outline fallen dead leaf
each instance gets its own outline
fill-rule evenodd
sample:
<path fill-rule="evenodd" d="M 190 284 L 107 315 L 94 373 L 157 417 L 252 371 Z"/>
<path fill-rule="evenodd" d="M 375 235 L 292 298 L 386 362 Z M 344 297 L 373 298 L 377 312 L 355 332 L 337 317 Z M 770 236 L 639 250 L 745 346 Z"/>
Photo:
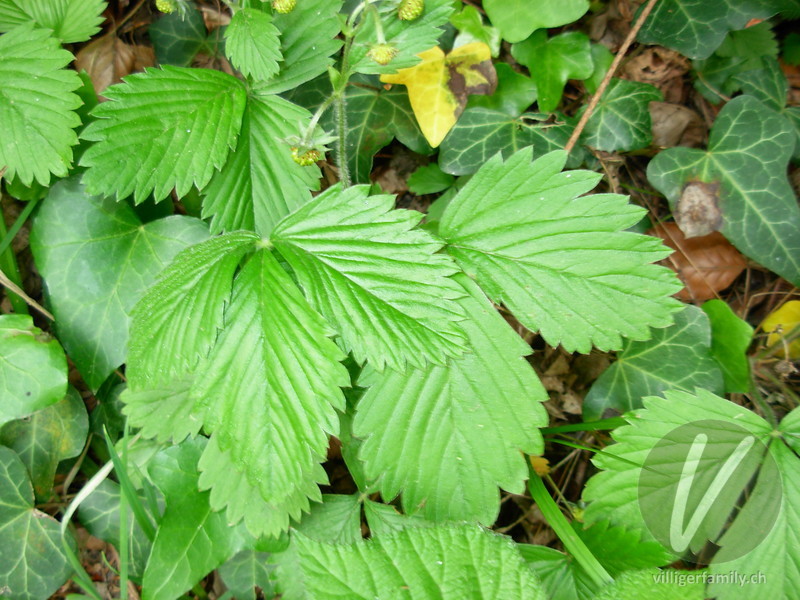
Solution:
<path fill-rule="evenodd" d="M 723 224 L 722 212 L 719 207 L 719 184 L 700 182 L 689 182 L 684 186 L 674 212 L 675 221 L 687 239 L 706 235 L 715 231 L 719 231 Z"/>
<path fill-rule="evenodd" d="M 653 101 L 649 103 L 649 110 L 652 124 L 653 144 L 664 148 L 678 146 L 696 147 L 701 145 L 705 137 L 705 132 L 702 119 L 697 112 L 683 105 L 664 102 Z"/>
<path fill-rule="evenodd" d="M 85 69 L 91 80 L 98 96 L 109 86 L 121 82 L 122 77 L 155 64 L 155 57 L 152 49 L 142 46 L 134 46 L 127 44 L 113 34 L 106 34 L 87 45 L 77 53 L 75 62 L 78 70 Z"/>
<path fill-rule="evenodd" d="M 220 27 L 229 25 L 231 20 L 231 15 L 219 10 L 215 7 L 209 6 L 202 6 L 201 9 L 202 14 L 206 28 L 209 32 Z"/>
<path fill-rule="evenodd" d="M 685 98 L 685 84 L 684 77 L 690 70 L 690 61 L 678 52 L 659 46 L 653 46 L 647 48 L 624 63 L 621 69 L 621 77 L 653 85 L 662 91 L 667 102 L 682 102 Z"/>

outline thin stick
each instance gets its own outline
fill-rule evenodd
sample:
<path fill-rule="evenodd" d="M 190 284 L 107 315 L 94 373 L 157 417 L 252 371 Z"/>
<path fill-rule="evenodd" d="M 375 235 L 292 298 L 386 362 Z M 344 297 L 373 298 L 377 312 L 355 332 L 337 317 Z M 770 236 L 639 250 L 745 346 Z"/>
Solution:
<path fill-rule="evenodd" d="M 48 311 L 31 298 L 1 270 L 0 271 L 0 285 L 4 286 L 22 298 L 28 305 L 37 310 L 46 317 L 54 322 L 55 317 Z"/>
<path fill-rule="evenodd" d="M 616 55 L 613 61 L 605 75 L 600 85 L 592 97 L 586 110 L 581 117 L 576 127 L 572 133 L 564 149 L 569 153 L 571 152 L 603 94 L 608 86 L 613 76 L 645 21 L 651 12 L 657 0 L 650 0 L 640 14 Z"/>

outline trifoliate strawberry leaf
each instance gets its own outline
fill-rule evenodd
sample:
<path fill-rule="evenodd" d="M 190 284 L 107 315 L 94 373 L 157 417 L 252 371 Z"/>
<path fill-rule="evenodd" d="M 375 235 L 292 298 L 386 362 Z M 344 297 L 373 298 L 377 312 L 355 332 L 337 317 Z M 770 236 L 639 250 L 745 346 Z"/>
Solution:
<path fill-rule="evenodd" d="M 414 229 L 424 215 L 415 211 L 393 210 L 394 198 L 390 196 L 368 196 L 369 186 L 357 186 L 345 189 L 335 185 L 283 220 L 272 232 L 271 240 L 294 270 L 300 284 L 313 306 L 334 325 L 348 348 L 360 363 L 367 359 L 379 371 L 386 365 L 402 371 L 407 363 L 420 367 L 427 362 L 442 364 L 447 356 L 458 356 L 463 350 L 463 335 L 457 322 L 462 319 L 462 308 L 453 300 L 464 294 L 448 277 L 458 270 L 450 258 L 438 252 L 443 244 L 422 229 Z"/>
<path fill-rule="evenodd" d="M 614 78 L 601 98 L 585 127 L 582 137 L 582 142 L 598 150 L 611 151 L 628 151 L 643 148 L 649 145 L 652 140 L 652 126 L 648 103 L 662 100 L 663 96 L 659 89 L 649 84 Z"/>
<path fill-rule="evenodd" d="M 0 404 L 0 425 L 15 419 L 21 418 L 60 401 L 67 392 L 67 363 L 65 354 L 59 343 L 34 325 L 31 317 L 27 315 L 6 314 L 0 316 L 0 390 L 3 400 Z"/>
<path fill-rule="evenodd" d="M 585 14 L 589 7 L 589 2 L 585 0 L 566 0 L 555 2 L 548 0 L 485 0 L 483 5 L 492 23 L 499 28 L 504 39 L 510 42 L 519 42 L 529 37 L 535 30 L 553 28 L 572 23 Z"/>
<path fill-rule="evenodd" d="M 39 272 L 44 279 L 60 339 L 88 385 L 96 391 L 110 373 L 125 361 L 130 311 L 161 270 L 183 249 L 208 237 L 206 226 L 200 220 L 182 216 L 172 216 L 143 224 L 128 203 L 87 195 L 78 179 L 72 178 L 55 185 L 39 209 L 31 236 L 31 245 Z M 108 262 L 110 257 L 117 258 L 113 263 Z"/>
<path fill-rule="evenodd" d="M 198 368 L 197 383 L 204 398 L 211 399 L 204 419 L 207 430 L 212 432 L 222 451 L 230 451 L 233 460 L 259 490 L 265 502 L 280 503 L 288 499 L 325 457 L 329 436 L 338 431 L 338 410 L 344 411 L 344 397 L 340 388 L 350 386 L 349 373 L 340 362 L 345 356 L 329 337 L 333 332 L 323 318 L 311 309 L 290 277 L 269 251 L 261 251 L 251 258 L 235 280 L 230 303 L 225 312 L 225 326 L 209 356 Z"/>
<path fill-rule="evenodd" d="M 24 600 L 34 600 L 50 597 L 66 580 L 72 571 L 67 559 L 61 537 L 59 523 L 51 516 L 35 508 L 33 490 L 24 465 L 12 449 L 0 446 L 0 589 L 4 598 Z M 66 539 L 71 551 L 75 552 L 75 544 L 71 535 L 67 534 Z"/>
<path fill-rule="evenodd" d="M 393 505 L 389 505 L 365 499 L 364 504 L 364 514 L 372 536 L 384 535 L 389 534 L 411 527 L 435 527 L 437 524 L 433 521 L 428 520 L 419 515 L 406 515 L 399 512 Z"/>
<path fill-rule="evenodd" d="M 243 527 L 230 527 L 222 513 L 211 511 L 208 492 L 198 492 L 198 479 L 197 462 L 206 444 L 207 439 L 200 437 L 161 451 L 152 458 L 148 467 L 149 475 L 165 497 L 166 509 L 161 519 L 143 577 L 142 600 L 156 600 L 179 597 L 211 571 L 233 556 L 251 542 Z"/>
<path fill-rule="evenodd" d="M 282 59 L 280 48 L 279 30 L 272 24 L 272 16 L 256 8 L 245 7 L 235 12 L 225 32 L 225 52 L 234 66 L 246 76 L 250 76 L 258 81 L 267 81 L 279 71 L 279 63 Z"/>
<path fill-rule="evenodd" d="M 517 549 L 534 573 L 540 578 L 548 600 L 594 600 L 597 593 L 598 584 L 582 569 L 580 564 L 571 557 L 564 553 L 549 547 L 527 544 L 517 544 Z"/>
<path fill-rule="evenodd" d="M 753 328 L 748 323 L 737 316 L 725 301 L 714 299 L 703 304 L 702 309 L 709 317 L 712 333 L 711 356 L 717 361 L 723 374 L 726 393 L 747 393 L 751 391 L 750 364 L 746 351 L 753 339 Z"/>
<path fill-rule="evenodd" d="M 303 0 L 288 14 L 274 14 L 273 23 L 280 32 L 280 50 L 283 57 L 279 73 L 262 87 L 265 93 L 278 93 L 290 90 L 326 72 L 333 63 L 332 55 L 340 48 L 342 43 L 337 37 L 340 32 L 340 22 L 337 16 L 342 7 L 342 0 Z"/>
<path fill-rule="evenodd" d="M 94 142 L 81 157 L 81 165 L 89 167 L 83 178 L 89 192 L 122 198 L 133 194 L 137 204 L 153 193 L 156 201 L 162 200 L 175 188 L 179 197 L 186 195 L 193 185 L 201 191 L 215 172 L 223 166 L 230 150 L 236 146 L 246 101 L 244 85 L 236 78 L 218 71 L 165 66 L 161 69 L 147 69 L 145 73 L 128 76 L 125 83 L 107 88 L 103 95 L 110 100 L 99 105 L 92 113 L 96 119 L 85 128 L 80 137 Z"/>
<path fill-rule="evenodd" d="M 641 43 L 663 45 L 676 50 L 690 58 L 701 59 L 709 57 L 720 45 L 729 31 L 743 29 L 750 20 L 756 18 L 768 18 L 778 11 L 763 0 L 720 0 L 712 2 L 705 0 L 663 0 L 656 4 L 636 37 Z"/>
<path fill-rule="evenodd" d="M 524 562 L 509 539 L 472 525 L 445 525 L 432 528 L 412 528 L 348 545 L 324 544 L 295 533 L 291 550 L 295 555 L 299 572 L 288 569 L 282 564 L 279 568 L 279 577 L 297 581 L 300 587 L 284 594 L 286 600 L 313 598 L 320 600 L 339 598 L 407 598 L 411 600 L 424 600 L 434 598 L 462 598 L 485 597 L 521 600 L 544 600 L 545 596 L 539 580 Z"/>
<path fill-rule="evenodd" d="M 108 4 L 105 0 L 51 0 L 32 2 L 28 0 L 0 0 L 0 32 L 6 32 L 23 23 L 32 22 L 39 28 L 52 30 L 53 35 L 63 43 L 85 42 L 100 30 L 99 26 L 104 20 L 102 14 Z"/>
<path fill-rule="evenodd" d="M 5 177 L 9 180 L 16 178 L 27 187 L 34 181 L 44 186 L 49 185 L 51 174 L 61 177 L 66 175 L 73 159 L 72 147 L 79 142 L 73 129 L 82 123 L 74 110 L 82 104 L 80 98 L 72 92 L 82 86 L 81 81 L 76 72 L 62 69 L 74 59 L 69 52 L 60 48 L 58 41 L 45 30 L 35 29 L 29 24 L 24 24 L 0 37 L 0 120 L 3 124 L 3 142 L 0 146 L 0 165 L 6 167 Z"/>
<path fill-rule="evenodd" d="M 452 175 L 443 172 L 437 162 L 417 168 L 408 178 L 407 183 L 409 190 L 413 193 L 419 195 L 437 193 L 441 192 L 449 188 L 455 183 L 455 179 Z"/>
<path fill-rule="evenodd" d="M 505 159 L 524 147 L 531 146 L 536 157 L 564 147 L 573 128 L 565 123 L 553 123 L 545 122 L 547 115 L 527 113 L 515 118 L 506 113 L 486 108 L 467 108 L 440 146 L 439 163 L 443 171 L 456 175 L 474 174 L 482 165 L 499 152 Z M 573 150 L 568 164 L 576 166 L 580 163 L 580 151 Z"/>
<path fill-rule="evenodd" d="M 230 231 L 239 229 L 252 230 L 267 236 L 276 223 L 311 198 L 310 190 L 319 188 L 320 170 L 315 166 L 301 166 L 292 160 L 290 147 L 284 140 L 292 135 L 300 135 L 300 125 L 310 121 L 311 116 L 306 110 L 278 96 L 262 94 L 255 90 L 250 92 L 244 114 L 238 144 L 220 171 L 214 175 L 204 191 L 202 214 L 204 218 L 211 217 L 211 232 Z"/>
<path fill-rule="evenodd" d="M 382 497 L 387 501 L 402 492 L 403 507 L 406 513 L 422 512 L 430 520 L 476 520 L 488 526 L 495 521 L 500 507 L 499 486 L 513 493 L 522 493 L 528 473 L 526 462 L 520 451 L 533 454 L 542 452 L 542 439 L 537 429 L 547 424 L 547 414 L 539 403 L 547 399 L 547 394 L 524 357 L 532 351 L 507 324 L 475 284 L 462 274 L 456 279 L 469 295 L 459 301 L 468 318 L 462 324 L 471 351 L 458 358 L 450 358 L 445 366 L 430 365 L 423 369 L 409 369 L 404 375 L 388 368 L 382 375 L 373 371 L 359 379 L 359 386 L 369 388 L 359 402 L 353 427 L 354 435 L 364 439 L 359 452 L 368 478 L 377 478 Z M 497 370 L 498 359 L 505 366 Z"/>
<path fill-rule="evenodd" d="M 711 354 L 711 330 L 708 318 L 704 312 L 695 306 L 689 305 L 676 315 L 674 324 L 666 328 L 654 330 L 651 339 L 644 341 L 628 341 L 614 364 L 601 374 L 592 386 L 583 403 L 583 416 L 586 421 L 600 419 L 608 409 L 624 412 L 641 407 L 641 398 L 661 394 L 664 390 L 679 389 L 690 391 L 698 387 L 717 393 L 722 393 L 724 388 L 722 372 L 717 362 Z"/>
<path fill-rule="evenodd" d="M 711 185 L 715 192 L 706 206 L 702 207 L 706 212 L 718 214 L 721 224 L 713 223 L 741 252 L 795 284 L 800 284 L 800 210 L 786 172 L 794 147 L 796 133 L 785 119 L 751 96 L 740 96 L 727 103 L 717 116 L 710 134 L 708 149 L 670 148 L 660 153 L 649 163 L 647 171 L 649 181 L 668 198 L 673 213 L 681 207 L 681 197 L 686 185 L 698 181 Z"/>
<path fill-rule="evenodd" d="M 397 53 L 388 64 L 381 65 L 368 56 L 369 49 L 378 42 L 378 35 L 375 28 L 375 18 L 366 11 L 363 24 L 359 26 L 350 54 L 351 68 L 356 72 L 368 74 L 395 73 L 398 69 L 411 67 L 421 62 L 417 55 L 437 45 L 438 38 L 442 33 L 441 27 L 445 25 L 454 11 L 451 0 L 425 0 L 423 13 L 416 19 L 409 21 L 399 20 L 397 6 L 393 3 L 382 3 L 379 9 L 385 42 L 396 49 Z"/>
<path fill-rule="evenodd" d="M 613 526 L 607 521 L 594 523 L 588 526 L 573 520 L 573 529 L 592 553 L 611 576 L 615 578 L 624 571 L 643 568 L 664 566 L 674 561 L 674 557 L 659 543 L 651 540 L 643 542 L 641 531 L 620 526 Z"/>
<path fill-rule="evenodd" d="M 704 600 L 708 599 L 705 577 L 708 571 L 702 570 L 687 571 L 668 569 L 643 569 L 627 571 L 619 575 L 614 582 L 603 588 L 591 596 L 592 600 Z M 716 596 L 720 598 L 729 598 L 726 596 Z M 729 570 L 725 573 L 730 575 Z"/>
<path fill-rule="evenodd" d="M 14 450 L 25 465 L 30 475 L 36 497 L 44 501 L 50 499 L 57 467 L 60 461 L 77 456 L 83 450 L 88 432 L 88 418 L 83 400 L 74 388 L 70 388 L 65 398 L 55 404 L 37 411 L 28 417 L 7 423 L 0 428 L 0 443 Z"/>
<path fill-rule="evenodd" d="M 314 540 L 336 544 L 353 544 L 362 540 L 361 521 L 361 494 L 324 494 L 320 501 L 313 503 L 310 511 L 294 529 Z"/>
<path fill-rule="evenodd" d="M 583 195 L 595 186 L 601 175 L 586 171 L 561 172 L 567 157 L 563 151 L 552 152 L 531 163 L 532 151 L 527 147 L 504 161 L 497 154 L 477 172 L 450 203 L 440 223 L 438 232 L 448 242 L 447 251 L 496 303 L 504 303 L 528 329 L 540 332 L 550 345 L 562 344 L 568 351 L 588 352 L 593 344 L 604 350 L 622 347 L 622 337 L 641 340 L 651 337 L 650 327 L 665 327 L 682 304 L 668 296 L 681 288 L 673 272 L 651 263 L 669 255 L 669 250 L 652 237 L 624 231 L 639 221 L 645 210 L 628 203 L 626 197 L 614 194 Z"/>
<path fill-rule="evenodd" d="M 553 112 L 560 102 L 564 87 L 568 79 L 585 79 L 591 76 L 593 71 L 593 64 L 589 39 L 585 34 L 577 32 L 563 33 L 548 39 L 546 31 L 541 30 L 522 42 L 514 44 L 511 51 L 515 59 L 529 69 L 531 76 L 537 87 L 539 110 L 543 112 Z"/>

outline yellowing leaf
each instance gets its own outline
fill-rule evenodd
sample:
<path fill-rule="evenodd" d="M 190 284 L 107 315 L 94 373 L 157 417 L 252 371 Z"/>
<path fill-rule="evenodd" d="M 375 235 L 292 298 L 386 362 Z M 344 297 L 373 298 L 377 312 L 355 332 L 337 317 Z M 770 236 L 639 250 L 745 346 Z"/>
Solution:
<path fill-rule="evenodd" d="M 762 330 L 769 333 L 767 343 L 770 347 L 788 334 L 800 324 L 800 301 L 795 300 L 787 302 L 767 316 L 761 325 Z M 800 337 L 788 344 L 789 358 L 794 359 L 800 358 Z M 783 355 L 785 351 L 779 350 L 779 354 Z"/>
<path fill-rule="evenodd" d="M 469 94 L 493 94 L 497 84 L 495 69 L 491 62 L 491 51 L 488 45 L 481 42 L 474 42 L 454 49 L 447 55 L 437 46 L 418 54 L 422 62 L 410 68 L 401 69 L 395 74 L 381 75 L 381 82 L 393 84 L 402 84 L 407 87 L 411 105 L 423 134 L 432 147 L 437 147 L 455 124 L 458 117 L 464 109 Z"/>

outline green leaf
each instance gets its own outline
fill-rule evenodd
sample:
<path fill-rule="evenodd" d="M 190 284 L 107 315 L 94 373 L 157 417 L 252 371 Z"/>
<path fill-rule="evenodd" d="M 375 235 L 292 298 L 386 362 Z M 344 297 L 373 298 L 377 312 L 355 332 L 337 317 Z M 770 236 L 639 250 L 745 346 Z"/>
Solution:
<path fill-rule="evenodd" d="M 620 574 L 613 583 L 602 589 L 594 596 L 594 600 L 705 600 L 708 596 L 704 578 L 705 570 L 686 571 L 676 570 L 643 569 L 628 571 Z M 717 596 L 722 599 L 728 596 Z M 751 594 L 755 591 L 749 590 Z"/>
<path fill-rule="evenodd" d="M 284 140 L 290 136 L 301 134 L 300 125 L 310 122 L 311 116 L 306 110 L 277 96 L 251 92 L 243 115 L 241 132 L 237 146 L 219 172 L 215 173 L 204 192 L 202 216 L 211 219 L 211 232 L 230 231 L 241 229 L 256 231 L 261 235 L 268 235 L 277 222 L 311 199 L 310 190 L 319 188 L 320 170 L 315 166 L 300 166 L 292 160 L 289 146 Z"/>
<path fill-rule="evenodd" d="M 707 315 L 711 324 L 712 338 L 710 354 L 718 362 L 723 374 L 726 393 L 749 393 L 751 389 L 750 366 L 746 352 L 753 338 L 753 329 L 750 325 L 735 314 L 727 303 L 721 300 L 714 299 L 703 304 L 702 309 Z"/>
<path fill-rule="evenodd" d="M 0 390 L 4 399 L 0 404 L 0 426 L 12 420 L 21 418 L 56 403 L 64 397 L 67 391 L 67 361 L 63 350 L 58 342 L 34 326 L 30 315 L 0 315 Z"/>
<path fill-rule="evenodd" d="M 734 81 L 741 86 L 743 92 L 756 98 L 769 108 L 776 111 L 781 112 L 786 104 L 789 87 L 787 79 L 776 59 L 763 58 L 760 67 L 739 73 L 733 77 Z"/>
<path fill-rule="evenodd" d="M 536 86 L 531 78 L 517 72 L 509 65 L 505 63 L 496 63 L 495 68 L 498 82 L 494 93 L 490 95 L 473 95 L 468 98 L 467 109 L 478 107 L 503 112 L 515 118 L 520 116 L 535 102 L 537 95 Z"/>
<path fill-rule="evenodd" d="M 727 103 L 719 113 L 710 134 L 708 150 L 684 148 L 670 148 L 660 153 L 649 163 L 647 171 L 649 182 L 666 195 L 674 212 L 684 186 L 689 182 L 696 181 L 720 185 L 717 200 L 722 216 L 721 233 L 743 253 L 795 284 L 800 284 L 800 210 L 786 174 L 787 166 L 794 147 L 796 134 L 787 121 L 750 96 L 740 96 Z"/>
<path fill-rule="evenodd" d="M 546 31 L 540 31 L 524 41 L 513 45 L 511 51 L 515 59 L 529 69 L 531 76 L 537 87 L 539 109 L 543 112 L 553 112 L 560 102 L 564 87 L 568 79 L 585 79 L 591 76 L 594 69 L 589 38 L 580 32 L 566 32 L 548 39 Z"/>
<path fill-rule="evenodd" d="M 778 45 L 771 27 L 771 23 L 765 21 L 738 31 L 730 31 L 720 46 L 716 49 L 715 54 L 722 57 L 731 57 L 735 56 L 748 58 L 755 57 L 778 57 Z"/>
<path fill-rule="evenodd" d="M 589 93 L 594 94 L 601 84 L 614 59 L 614 55 L 604 45 L 597 43 L 592 43 L 591 48 L 591 52 L 594 68 L 592 75 L 588 78 L 584 80 L 584 86 Z"/>
<path fill-rule="evenodd" d="M 197 463 L 207 439 L 200 437 L 161 451 L 152 458 L 148 470 L 154 482 L 164 495 L 166 503 L 166 509 L 161 519 L 144 574 L 142 592 L 143 600 L 166 600 L 178 597 L 198 582 L 207 574 L 243 549 L 250 541 L 242 528 L 232 527 L 226 522 L 222 513 L 211 511 L 208 492 L 198 492 L 198 478 Z"/>
<path fill-rule="evenodd" d="M 383 498 L 389 500 L 402 492 L 405 513 L 422 512 L 426 518 L 434 520 L 477 520 L 488 526 L 495 521 L 500 508 L 498 486 L 513 493 L 523 493 L 528 471 L 526 462 L 520 451 L 531 454 L 541 453 L 543 447 L 538 428 L 547 425 L 547 414 L 539 403 L 547 400 L 547 394 L 524 357 L 532 351 L 507 324 L 475 284 L 463 275 L 457 275 L 456 279 L 469 295 L 459 302 L 468 318 L 462 324 L 471 352 L 449 360 L 445 366 L 430 365 L 425 370 L 413 369 L 403 374 L 389 369 L 381 375 L 374 372 L 359 380 L 359 386 L 370 387 L 359 402 L 353 427 L 354 435 L 364 439 L 359 453 L 368 478 L 376 478 Z"/>
<path fill-rule="evenodd" d="M 45 282 L 52 312 L 56 317 L 57 331 L 67 351 L 89 386 L 96 391 L 110 373 L 125 361 L 129 315 L 134 305 L 160 272 L 179 251 L 208 237 L 206 226 L 199 220 L 183 216 L 172 216 L 143 224 L 127 203 L 87 195 L 76 177 L 55 185 L 39 209 L 31 236 L 31 245 L 37 267 Z"/>
<path fill-rule="evenodd" d="M 225 51 L 234 66 L 246 76 L 259 80 L 266 81 L 279 72 L 279 63 L 282 59 L 278 29 L 273 25 L 271 16 L 255 8 L 244 7 L 234 12 L 232 19 L 225 32 Z"/>
<path fill-rule="evenodd" d="M 441 144 L 439 158 L 439 164 L 443 171 L 456 175 L 464 175 L 474 173 L 491 158 L 500 152 L 505 159 L 524 147 L 533 147 L 534 156 L 539 156 L 564 147 L 572 130 L 571 126 L 562 123 L 554 124 L 544 122 L 546 116 L 529 113 L 513 119 L 508 113 L 484 108 L 466 109 L 454 127 Z M 581 163 L 574 160 L 577 154 L 574 150 L 570 155 L 570 163 Z"/>
<path fill-rule="evenodd" d="M 302 0 L 289 14 L 274 14 L 273 23 L 280 32 L 281 50 L 283 61 L 280 66 L 280 72 L 260 89 L 265 93 L 278 93 L 290 90 L 326 72 L 333 63 L 331 56 L 340 48 L 342 43 L 337 37 L 340 32 L 340 22 L 337 15 L 342 7 L 342 0 Z"/>
<path fill-rule="evenodd" d="M 251 550 L 245 550 L 240 552 L 219 567 L 217 571 L 222 578 L 226 588 L 231 592 L 237 600 L 256 600 L 256 587 L 263 591 L 263 597 L 273 597 L 276 593 L 273 585 L 274 573 L 274 567 L 269 564 L 270 554 Z"/>
<path fill-rule="evenodd" d="M 19 0 L 0 0 L 0 32 L 6 32 L 21 24 L 32 22 L 40 28 L 52 30 L 53 35 L 65 44 L 85 41 L 101 30 L 99 26 L 104 20 L 102 14 L 108 3 L 104 0 L 47 0 L 43 1 Z"/>
<path fill-rule="evenodd" d="M 546 597 L 551 600 L 594 600 L 597 590 L 596 585 L 590 577 L 573 558 L 560 551 L 548 547 L 525 544 L 518 544 L 517 549 L 532 570 L 541 580 L 546 593 Z"/>
<path fill-rule="evenodd" d="M 380 503 L 367 499 L 364 502 L 364 512 L 372 536 L 381 536 L 393 533 L 409 527 L 435 527 L 436 523 L 428 520 L 418 515 L 405 515 L 400 513 L 394 506 Z"/>
<path fill-rule="evenodd" d="M 34 29 L 31 24 L 23 24 L 0 37 L 0 120 L 3 124 L 5 141 L 0 145 L 0 163 L 6 167 L 5 179 L 11 180 L 16 177 L 24 186 L 30 186 L 34 180 L 44 186 L 49 184 L 51 174 L 61 177 L 66 175 L 73 159 L 72 147 L 79 142 L 73 128 L 80 126 L 80 119 L 74 110 L 82 104 L 80 98 L 72 92 L 81 86 L 81 81 L 76 72 L 62 69 L 73 60 L 73 55 L 59 47 L 58 41 L 50 36 L 48 30 Z"/>
<path fill-rule="evenodd" d="M 763 0 L 719 0 L 712 2 L 705 0 L 662 0 L 656 4 L 637 36 L 638 41 L 645 44 L 660 44 L 676 50 L 690 58 L 701 59 L 709 57 L 720 45 L 729 31 L 743 29 L 752 18 L 766 18 L 771 16 L 777 11 L 770 6 L 770 2 Z"/>
<path fill-rule="evenodd" d="M 587 12 L 590 3 L 586 0 L 561 0 L 557 3 L 550 0 L 485 0 L 483 5 L 492 23 L 500 29 L 504 39 L 509 42 L 519 42 L 527 38 L 538 29 L 555 28 L 575 22 Z"/>
<path fill-rule="evenodd" d="M 456 47 L 473 42 L 481 42 L 490 47 L 492 56 L 497 57 L 500 51 L 501 37 L 500 31 L 494 27 L 484 25 L 482 17 L 477 8 L 471 5 L 464 5 L 460 13 L 453 14 L 450 18 L 450 22 L 459 32 L 452 47 Z"/>
<path fill-rule="evenodd" d="M 13 600 L 37 600 L 50 597 L 67 579 L 72 571 L 67 561 L 58 523 L 54 518 L 34 508 L 34 494 L 25 466 L 11 449 L 0 446 L 0 588 L 4 597 Z M 66 539 L 74 552 L 76 544 L 69 534 Z"/>
<path fill-rule="evenodd" d="M 97 118 L 82 131 L 81 138 L 94 142 L 81 157 L 81 165 L 89 168 L 83 179 L 89 193 L 115 196 L 120 199 L 133 194 L 137 205 L 153 192 L 156 202 L 165 199 L 174 187 L 179 197 L 186 195 L 193 185 L 202 191 L 215 172 L 223 166 L 230 150 L 235 148 L 247 96 L 243 84 L 238 79 L 218 71 L 165 66 L 161 69 L 147 69 L 145 73 L 130 75 L 124 83 L 107 88 L 103 95 L 110 100 L 101 104 L 91 113 Z"/>
<path fill-rule="evenodd" d="M 423 14 L 412 21 L 399 20 L 396 4 L 382 3 L 378 9 L 386 43 L 395 47 L 399 53 L 386 65 L 380 65 L 367 56 L 369 48 L 379 40 L 375 25 L 375 19 L 367 10 L 362 24 L 358 28 L 350 54 L 350 66 L 355 72 L 367 74 L 394 73 L 400 69 L 412 67 L 420 62 L 417 54 L 435 47 L 442 32 L 441 27 L 447 24 L 454 10 L 453 3 L 449 0 L 425 0 Z"/>
<path fill-rule="evenodd" d="M 441 192 L 450 187 L 456 181 L 453 176 L 443 172 L 437 163 L 431 163 L 431 164 L 420 167 L 412 173 L 407 182 L 408 187 L 411 192 L 418 195 L 429 194 Z"/>
<path fill-rule="evenodd" d="M 435 598 L 512 598 L 516 600 L 544 600 L 545 596 L 538 580 L 522 560 L 509 539 L 472 525 L 460 525 L 431 528 L 412 528 L 351 545 L 329 545 L 298 535 L 293 540 L 300 572 L 289 572 L 283 565 L 278 569 L 281 577 L 301 579 L 306 595 L 284 594 L 285 600 L 293 600 L 304 597 L 320 600 L 339 598 L 405 598 L 416 600 Z"/>
<path fill-rule="evenodd" d="M 295 529 L 304 535 L 317 541 L 338 544 L 352 544 L 361 540 L 361 501 L 360 494 L 345 495 L 341 494 L 326 494 L 322 496 L 321 502 L 315 502 L 311 507 L 309 514 L 305 515 Z"/>
<path fill-rule="evenodd" d="M 650 540 L 642 540 L 641 531 L 620 526 L 613 526 L 608 522 L 598 522 L 588 526 L 573 521 L 572 525 L 578 535 L 587 547 L 612 577 L 616 578 L 625 571 L 667 565 L 674 561 L 674 556 L 665 549 L 660 543 Z"/>
<path fill-rule="evenodd" d="M 159 65 L 172 65 L 182 67 L 190 67 L 197 54 L 202 53 L 215 55 L 219 32 L 216 30 L 209 35 L 206 29 L 202 13 L 194 6 L 183 14 L 178 11 L 162 16 L 148 27 L 148 35 L 152 42 Z"/>
<path fill-rule="evenodd" d="M 624 412 L 641 407 L 642 397 L 661 395 L 665 390 L 678 389 L 690 391 L 696 388 L 703 388 L 715 393 L 722 393 L 724 388 L 722 371 L 711 353 L 711 329 L 708 318 L 703 311 L 693 305 L 687 305 L 683 310 L 675 315 L 675 323 L 667 328 L 655 330 L 651 339 L 644 341 L 628 341 L 614 364 L 601 374 L 592 386 L 583 403 L 583 414 L 585 422 L 602 418 L 606 410 L 613 409 Z"/>
<path fill-rule="evenodd" d="M 462 352 L 463 335 L 457 323 L 462 319 L 462 308 L 453 300 L 463 294 L 448 277 L 457 270 L 447 255 L 437 253 L 442 244 L 428 233 L 415 227 L 424 215 L 415 211 L 393 210 L 394 198 L 390 196 L 368 196 L 368 185 L 343 189 L 337 185 L 329 189 L 282 221 L 272 233 L 271 238 L 276 247 L 293 268 L 300 284 L 312 305 L 336 327 L 347 347 L 360 363 L 367 359 L 379 371 L 386 365 L 402 371 L 406 363 L 420 367 L 427 361 L 441 364 L 447 356 L 455 356 Z"/>
<path fill-rule="evenodd" d="M 498 154 L 487 162 L 466 184 L 445 211 L 438 230 L 448 244 L 448 251 L 467 274 L 474 278 L 493 301 L 505 304 L 528 330 L 539 331 L 550 345 L 562 344 L 567 351 L 588 352 L 593 344 L 603 350 L 622 347 L 622 337 L 641 340 L 651 337 L 650 327 L 665 327 L 672 321 L 671 314 L 682 305 L 668 296 L 681 288 L 672 271 L 652 264 L 670 252 L 652 237 L 624 231 L 640 220 L 644 210 L 628 203 L 626 197 L 614 194 L 583 195 L 594 187 L 601 176 L 587 171 L 561 172 L 567 156 L 563 151 L 553 152 L 533 161 L 530 147 L 514 154 L 504 162 Z"/>
<path fill-rule="evenodd" d="M 25 465 L 32 481 L 36 498 L 49 501 L 58 463 L 63 460 L 74 457 L 80 454 L 84 446 L 88 432 L 88 416 L 82 399 L 74 388 L 70 388 L 65 398 L 57 403 L 37 411 L 28 417 L 7 423 L 0 428 L 0 443 L 14 450 Z"/>
<path fill-rule="evenodd" d="M 628 151 L 643 148 L 652 142 L 652 128 L 649 107 L 649 102 L 662 100 L 664 95 L 656 88 L 649 84 L 614 78 L 601 98 L 585 127 L 582 137 L 582 142 L 598 150 L 609 151 Z M 585 109 L 578 113 L 584 113 Z"/>

